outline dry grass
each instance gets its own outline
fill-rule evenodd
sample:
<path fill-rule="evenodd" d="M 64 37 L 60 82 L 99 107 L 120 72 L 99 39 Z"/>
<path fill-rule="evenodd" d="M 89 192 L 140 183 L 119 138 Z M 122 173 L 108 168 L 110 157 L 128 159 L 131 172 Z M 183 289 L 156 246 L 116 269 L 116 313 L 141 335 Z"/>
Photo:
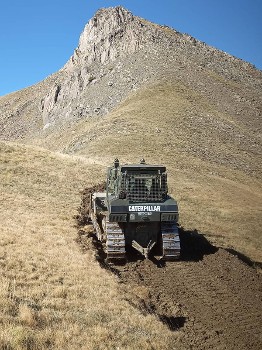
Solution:
<path fill-rule="evenodd" d="M 176 335 L 170 331 L 152 315 L 144 316 L 138 310 L 131 307 L 119 291 L 119 286 L 114 276 L 101 268 L 94 257 L 95 253 L 91 250 L 84 255 L 74 240 L 77 236 L 73 218 L 80 201 L 79 191 L 85 186 L 102 179 L 104 168 L 95 164 L 90 165 L 88 160 L 55 154 L 45 150 L 6 143 L 0 143 L 1 172 L 0 176 L 1 200 L 0 220 L 1 224 L 0 263 L 0 349 L 138 349 L 169 349 L 175 341 Z"/>
<path fill-rule="evenodd" d="M 207 100 L 181 84 L 175 82 L 155 85 L 136 92 L 105 118 L 84 120 L 60 134 L 50 134 L 44 144 L 54 148 L 59 147 L 69 153 L 76 153 L 85 157 L 92 156 L 93 161 L 103 164 L 110 164 L 117 155 L 122 162 L 136 162 L 143 157 L 150 163 L 162 163 L 168 166 L 171 195 L 178 199 L 180 208 L 180 223 L 186 228 L 197 229 L 205 234 L 216 244 L 235 249 L 257 261 L 262 262 L 261 247 L 262 206 L 261 177 L 261 157 L 258 146 L 259 142 L 239 115 L 222 114 Z M 249 120 L 251 125 L 256 121 Z"/>

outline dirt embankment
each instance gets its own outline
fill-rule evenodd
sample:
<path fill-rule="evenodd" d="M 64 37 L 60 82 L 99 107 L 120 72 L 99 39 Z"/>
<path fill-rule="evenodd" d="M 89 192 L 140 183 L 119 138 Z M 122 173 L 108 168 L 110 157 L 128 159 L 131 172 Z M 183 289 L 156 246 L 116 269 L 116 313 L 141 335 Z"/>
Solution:
<path fill-rule="evenodd" d="M 153 313 L 172 331 L 177 332 L 176 348 L 189 349 L 262 349 L 261 331 L 262 327 L 262 285 L 261 281 L 262 275 L 258 273 L 254 267 L 250 266 L 229 251 L 212 246 L 198 231 L 191 232 L 181 229 L 182 261 L 162 263 L 152 260 L 141 260 L 136 257 L 130 257 L 125 265 L 109 265 L 102 259 L 98 249 L 97 255 L 102 267 L 109 269 L 118 276 L 121 291 L 132 306 L 140 309 L 142 314 Z M 92 228 L 85 230 L 82 225 L 78 239 L 83 249 L 97 249 L 98 244 L 92 232 Z"/>

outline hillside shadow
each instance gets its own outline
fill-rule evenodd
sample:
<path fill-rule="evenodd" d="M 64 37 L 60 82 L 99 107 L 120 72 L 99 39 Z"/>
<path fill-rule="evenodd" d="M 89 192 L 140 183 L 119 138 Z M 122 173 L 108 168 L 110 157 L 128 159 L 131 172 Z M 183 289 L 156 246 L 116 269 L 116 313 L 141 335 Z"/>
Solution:
<path fill-rule="evenodd" d="M 260 269 L 262 269 L 262 262 L 255 261 L 250 258 L 244 254 L 235 250 L 236 249 L 228 248 L 224 248 L 227 252 L 235 256 L 238 256 L 236 257 L 247 265 L 253 268 Z"/>
<path fill-rule="evenodd" d="M 186 324 L 187 318 L 185 317 L 178 317 L 162 315 L 158 315 L 159 320 L 169 328 L 169 330 L 173 331 L 177 331 L 181 328 L 184 327 L 185 322 Z"/>
<path fill-rule="evenodd" d="M 150 315 L 148 314 L 154 315 L 156 316 L 158 320 L 162 323 L 171 331 L 177 331 L 181 328 L 183 328 L 188 318 L 184 316 L 171 316 L 163 314 L 158 310 L 157 303 L 156 304 L 150 300 L 141 300 L 137 299 L 136 301 L 130 299 L 126 299 L 129 304 L 134 308 L 138 310 L 145 316 Z"/>
<path fill-rule="evenodd" d="M 218 248 L 214 246 L 200 233 L 196 229 L 192 231 L 190 230 L 186 230 L 182 227 L 180 227 L 179 232 L 180 237 L 181 253 L 181 260 L 186 261 L 198 261 L 202 260 L 204 256 L 216 253 L 218 250 Z"/>

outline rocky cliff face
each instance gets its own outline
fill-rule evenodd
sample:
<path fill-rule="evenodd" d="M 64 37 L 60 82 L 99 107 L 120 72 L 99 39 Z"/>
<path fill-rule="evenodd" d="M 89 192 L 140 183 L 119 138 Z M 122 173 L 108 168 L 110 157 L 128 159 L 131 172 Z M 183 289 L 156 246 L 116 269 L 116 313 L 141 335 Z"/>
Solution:
<path fill-rule="evenodd" d="M 75 51 L 69 62 L 66 66 L 67 69 L 73 68 L 80 65 L 81 66 L 90 65 L 94 62 L 102 63 L 103 64 L 108 61 L 114 61 L 118 56 L 130 53 L 134 53 L 141 43 L 143 36 L 141 32 L 142 23 L 129 12 L 121 7 L 117 7 L 110 10 L 99 10 L 93 18 L 89 21 L 80 37 L 78 48 Z"/>
<path fill-rule="evenodd" d="M 141 29 L 144 26 L 141 20 L 135 17 L 128 11 L 120 7 L 99 10 L 93 18 L 89 21 L 80 37 L 79 44 L 76 50 L 62 70 L 63 76 L 55 84 L 41 102 L 41 107 L 43 118 L 43 124 L 46 127 L 57 119 L 57 111 L 62 107 L 65 115 L 68 119 L 88 114 L 98 114 L 107 112 L 108 108 L 104 107 L 106 102 L 101 103 L 101 96 L 97 93 L 96 103 L 89 102 L 85 104 L 79 102 L 80 97 L 89 86 L 94 87 L 96 83 L 104 77 L 109 72 L 113 70 L 113 67 L 107 67 L 107 72 L 104 71 L 104 67 L 122 57 L 132 54 L 137 51 L 145 38 Z M 72 106 L 72 99 L 77 99 L 79 103 Z M 108 81 L 108 86 L 112 86 L 115 83 Z M 94 100 L 93 98 L 88 100 Z"/>
<path fill-rule="evenodd" d="M 133 15 L 122 7 L 100 9 L 86 26 L 80 38 L 78 46 L 69 60 L 61 70 L 37 85 L 0 99 L 0 108 L 3 138 L 10 139 L 41 134 L 81 119 L 98 116 L 103 117 L 132 92 L 147 84 L 165 80 L 175 79 L 182 82 L 208 98 L 223 112 L 236 113 L 257 117 L 261 115 L 260 104 L 260 97 L 262 74 L 251 65 L 214 48 L 210 47 L 186 34 L 182 34 L 170 28 L 154 24 Z"/>

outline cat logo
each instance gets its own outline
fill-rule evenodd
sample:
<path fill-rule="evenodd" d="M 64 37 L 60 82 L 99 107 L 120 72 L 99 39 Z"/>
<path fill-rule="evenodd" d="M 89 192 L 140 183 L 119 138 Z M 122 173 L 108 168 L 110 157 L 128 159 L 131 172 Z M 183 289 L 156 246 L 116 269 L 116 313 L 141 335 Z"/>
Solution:
<path fill-rule="evenodd" d="M 144 205 L 146 206 L 139 205 L 141 206 L 137 205 L 133 205 L 129 206 L 129 213 L 130 211 L 133 212 L 160 212 L 161 207 L 160 206 L 150 205 Z"/>

